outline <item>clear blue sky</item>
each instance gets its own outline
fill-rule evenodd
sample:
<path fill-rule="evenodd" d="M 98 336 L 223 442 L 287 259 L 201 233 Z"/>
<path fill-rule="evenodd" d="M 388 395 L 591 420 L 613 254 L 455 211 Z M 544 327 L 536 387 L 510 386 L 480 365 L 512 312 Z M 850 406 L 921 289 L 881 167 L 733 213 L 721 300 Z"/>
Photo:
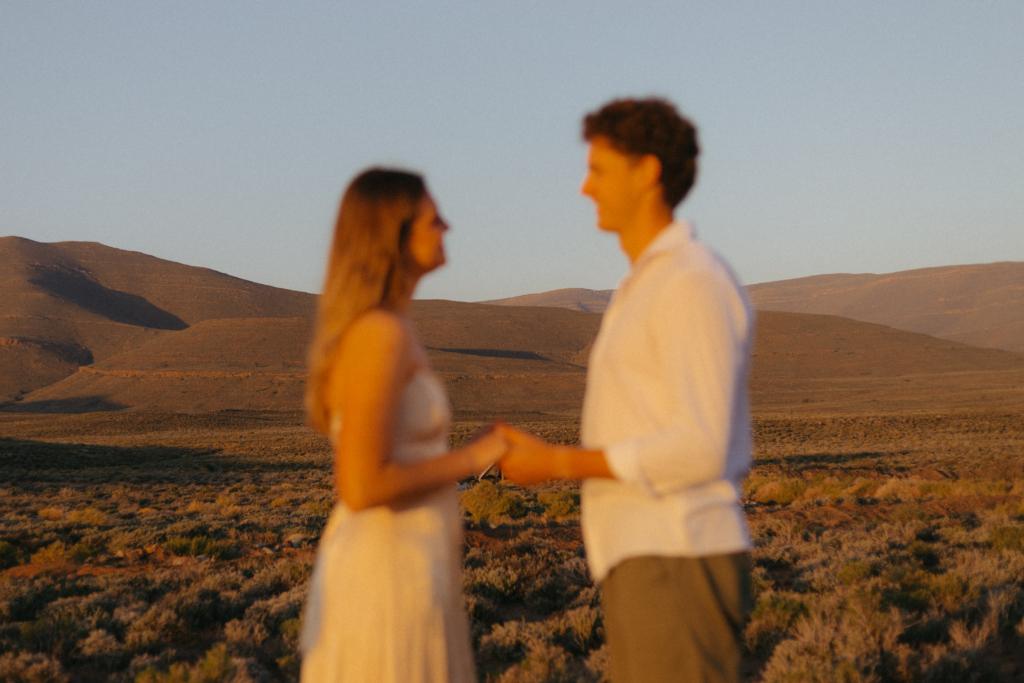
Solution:
<path fill-rule="evenodd" d="M 728 257 L 746 283 L 831 272 L 880 272 L 954 263 L 1024 260 L 1024 13 L 1023 2 L 739 2 L 735 3 L 469 2 L 55 2 L 1 0 L 0 19 L 0 232 L 42 241 L 93 240 L 284 287 L 315 292 L 320 284 L 326 245 L 341 189 L 354 173 L 369 164 L 395 164 L 423 170 L 451 224 L 448 266 L 424 282 L 418 296 L 474 300 L 573 286 L 611 289 L 626 270 L 615 239 L 595 231 L 591 205 L 577 193 L 586 158 L 578 127 L 581 115 L 613 96 L 655 94 L 668 96 L 699 125 L 704 152 L 698 185 L 679 213 L 695 222 L 701 237 Z"/>

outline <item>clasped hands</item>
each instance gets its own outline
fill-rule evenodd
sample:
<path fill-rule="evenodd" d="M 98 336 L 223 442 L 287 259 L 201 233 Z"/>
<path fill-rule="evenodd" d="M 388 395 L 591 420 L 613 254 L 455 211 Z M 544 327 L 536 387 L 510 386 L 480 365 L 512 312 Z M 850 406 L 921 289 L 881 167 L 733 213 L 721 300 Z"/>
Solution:
<path fill-rule="evenodd" d="M 553 445 L 534 435 L 501 422 L 497 422 L 476 439 L 476 444 L 481 450 L 480 454 L 486 461 L 481 473 L 494 466 L 499 467 L 505 479 L 520 485 L 531 485 L 555 478 L 564 478 L 564 467 L 565 453 L 563 447 Z"/>

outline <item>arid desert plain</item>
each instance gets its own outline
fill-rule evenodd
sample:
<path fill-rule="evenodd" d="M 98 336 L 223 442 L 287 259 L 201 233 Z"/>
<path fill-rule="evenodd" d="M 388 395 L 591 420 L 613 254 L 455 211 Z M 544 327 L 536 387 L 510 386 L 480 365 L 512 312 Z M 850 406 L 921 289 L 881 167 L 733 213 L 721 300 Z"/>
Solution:
<path fill-rule="evenodd" d="M 301 609 L 319 535 L 333 502 L 329 444 L 305 426 L 300 406 L 312 297 L 99 245 L 0 238 L 0 291 L 0 578 L 0 681 L 296 681 Z M 874 280 L 772 283 L 750 288 L 760 311 L 751 390 L 754 412 L 755 462 L 745 487 L 745 503 L 754 542 L 756 606 L 745 632 L 747 675 L 757 681 L 1011 681 L 1024 679 L 1024 355 L 1024 264 L 992 264 Z M 466 526 L 464 586 L 480 678 L 489 681 L 599 681 L 607 668 L 599 594 L 587 575 L 574 484 L 523 489 L 489 478 L 460 488 Z M 557 442 L 575 443 L 589 347 L 600 322 L 600 291 L 549 299 L 485 304 L 415 301 L 413 318 L 454 407 L 453 445 L 499 417 Z M 798 309 L 792 301 L 829 301 L 836 309 Z"/>

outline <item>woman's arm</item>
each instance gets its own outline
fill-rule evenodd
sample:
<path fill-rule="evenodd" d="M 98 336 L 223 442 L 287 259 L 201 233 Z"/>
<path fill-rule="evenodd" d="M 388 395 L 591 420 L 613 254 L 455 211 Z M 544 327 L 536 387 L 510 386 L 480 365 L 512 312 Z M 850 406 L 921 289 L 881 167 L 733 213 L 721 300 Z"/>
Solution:
<path fill-rule="evenodd" d="M 369 312 L 358 319 L 346 334 L 327 388 L 327 402 L 333 412 L 338 411 L 344 416 L 344 427 L 336 444 L 334 461 L 336 488 L 347 506 L 354 510 L 394 502 L 459 480 L 478 473 L 500 457 L 505 449 L 504 440 L 494 431 L 464 447 L 433 459 L 407 465 L 397 464 L 390 459 L 394 421 L 401 393 L 413 370 L 412 339 L 402 320 L 392 313 L 377 310 Z"/>

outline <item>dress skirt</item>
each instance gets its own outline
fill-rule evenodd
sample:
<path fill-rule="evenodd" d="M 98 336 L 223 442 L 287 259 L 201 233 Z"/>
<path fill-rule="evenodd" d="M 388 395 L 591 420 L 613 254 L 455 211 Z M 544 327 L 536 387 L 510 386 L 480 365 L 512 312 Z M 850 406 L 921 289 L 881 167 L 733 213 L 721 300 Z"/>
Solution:
<path fill-rule="evenodd" d="M 416 683 L 469 682 L 476 681 L 461 582 L 462 522 L 453 486 L 417 499 L 403 506 L 380 506 L 353 513 L 340 502 L 332 511 L 320 543 L 304 614 L 301 641 L 303 656 L 301 679 L 304 683 Z"/>

